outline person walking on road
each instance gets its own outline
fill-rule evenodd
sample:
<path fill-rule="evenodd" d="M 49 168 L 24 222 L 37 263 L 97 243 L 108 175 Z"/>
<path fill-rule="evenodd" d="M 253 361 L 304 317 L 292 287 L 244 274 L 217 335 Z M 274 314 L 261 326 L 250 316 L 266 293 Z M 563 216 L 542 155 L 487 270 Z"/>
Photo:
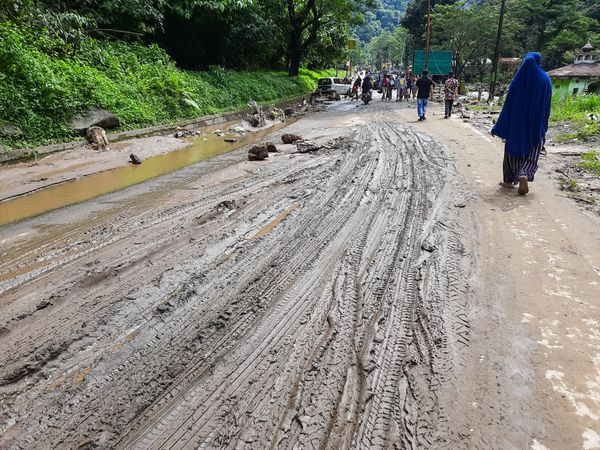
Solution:
<path fill-rule="evenodd" d="M 428 102 L 429 99 L 433 100 L 433 89 L 434 83 L 428 76 L 428 70 L 423 70 L 422 75 L 416 82 L 417 94 L 417 105 L 418 109 L 419 121 L 422 121 L 426 119 L 426 114 Z"/>
<path fill-rule="evenodd" d="M 394 75 L 390 74 L 389 76 L 388 74 L 388 83 L 387 96 L 387 100 L 390 101 L 392 100 L 392 95 L 395 89 L 395 79 Z"/>
<path fill-rule="evenodd" d="M 359 75 L 353 84 L 352 90 L 351 101 L 355 99 L 358 101 L 359 97 L 359 92 L 362 84 L 362 80 L 360 76 Z"/>
<path fill-rule="evenodd" d="M 506 188 L 513 188 L 518 184 L 518 193 L 525 196 L 529 191 L 528 183 L 533 181 L 538 167 L 539 156 L 544 147 L 550 112 L 552 93 L 552 84 L 548 75 L 541 67 L 541 57 L 539 53 L 533 52 L 527 54 L 510 84 L 506 99 L 496 125 L 491 129 L 491 134 L 505 140 L 505 144 L 503 168 L 503 181 L 498 184 Z"/>
<path fill-rule="evenodd" d="M 406 90 L 405 94 L 406 98 L 407 101 L 411 99 L 411 97 L 413 90 L 414 85 L 414 81 L 412 73 L 408 73 L 406 76 Z"/>
<path fill-rule="evenodd" d="M 454 77 L 454 73 L 450 71 L 448 79 L 445 82 L 444 86 L 445 108 L 445 119 L 451 117 L 452 113 L 452 109 L 454 101 L 458 98 L 458 81 Z"/>
<path fill-rule="evenodd" d="M 406 81 L 405 76 L 401 74 L 397 76 L 396 83 L 396 102 L 402 101 L 403 98 L 405 94 L 404 91 L 406 87 Z"/>
<path fill-rule="evenodd" d="M 388 78 L 386 74 L 384 73 L 383 75 L 381 84 L 382 96 L 381 100 L 383 101 L 386 100 L 387 96 L 388 84 Z"/>

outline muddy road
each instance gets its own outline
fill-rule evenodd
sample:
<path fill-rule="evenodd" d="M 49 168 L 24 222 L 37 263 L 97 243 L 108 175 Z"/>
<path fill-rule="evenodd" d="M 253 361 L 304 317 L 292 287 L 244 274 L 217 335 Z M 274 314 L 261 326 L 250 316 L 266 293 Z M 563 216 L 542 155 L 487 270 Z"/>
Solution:
<path fill-rule="evenodd" d="M 410 123 L 402 106 L 374 103 L 365 108 L 348 103 L 305 118 L 271 136 L 274 141 L 288 131 L 329 146 L 312 154 L 294 154 L 290 145 L 264 162 L 246 162 L 243 148 L 134 187 L 0 229 L 0 448 L 142 448 L 499 448 L 524 448 L 539 443 L 536 439 L 556 426 L 546 419 L 563 413 L 569 402 L 550 408 L 541 394 L 529 398 L 513 375 L 534 369 L 529 360 L 519 360 L 507 342 L 521 331 L 519 320 L 494 316 L 499 284 L 488 277 L 485 223 L 473 207 L 479 195 L 464 182 L 455 152 L 429 131 Z M 560 448 L 574 437 L 566 434 L 551 448 Z M 503 356 L 485 359 L 490 347 Z M 526 384 L 534 390 L 539 380 L 533 379 Z M 568 427 L 581 426 L 567 417 Z"/>

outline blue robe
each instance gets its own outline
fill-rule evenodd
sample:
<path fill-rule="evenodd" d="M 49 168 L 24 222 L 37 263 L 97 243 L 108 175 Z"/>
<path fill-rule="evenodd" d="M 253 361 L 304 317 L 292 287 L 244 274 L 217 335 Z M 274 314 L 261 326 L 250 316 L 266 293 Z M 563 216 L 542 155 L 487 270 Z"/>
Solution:
<path fill-rule="evenodd" d="M 540 144 L 547 131 L 551 105 L 552 91 L 552 84 L 549 76 L 541 67 L 541 57 L 539 53 L 528 53 L 522 63 L 511 82 L 506 99 L 496 125 L 492 128 L 492 134 L 506 140 L 505 151 L 512 155 L 519 157 L 526 157 Z"/>

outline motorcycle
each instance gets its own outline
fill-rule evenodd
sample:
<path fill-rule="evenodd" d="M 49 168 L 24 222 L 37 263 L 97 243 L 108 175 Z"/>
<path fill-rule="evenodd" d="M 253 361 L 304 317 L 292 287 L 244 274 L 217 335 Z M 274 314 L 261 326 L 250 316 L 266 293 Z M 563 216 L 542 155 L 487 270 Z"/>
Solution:
<path fill-rule="evenodd" d="M 372 91 L 370 90 L 368 91 L 363 91 L 361 98 L 364 104 L 367 105 L 372 99 Z"/>

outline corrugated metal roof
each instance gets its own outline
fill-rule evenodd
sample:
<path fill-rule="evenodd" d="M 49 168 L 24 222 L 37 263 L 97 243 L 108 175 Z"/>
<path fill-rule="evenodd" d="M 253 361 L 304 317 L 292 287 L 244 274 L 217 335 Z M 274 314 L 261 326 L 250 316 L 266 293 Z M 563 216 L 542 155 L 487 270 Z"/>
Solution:
<path fill-rule="evenodd" d="M 596 77 L 600 77 L 600 64 L 596 63 L 588 64 L 590 63 L 581 63 L 579 64 L 571 64 L 548 72 L 548 76 L 555 78 L 589 77 L 595 78 Z"/>

